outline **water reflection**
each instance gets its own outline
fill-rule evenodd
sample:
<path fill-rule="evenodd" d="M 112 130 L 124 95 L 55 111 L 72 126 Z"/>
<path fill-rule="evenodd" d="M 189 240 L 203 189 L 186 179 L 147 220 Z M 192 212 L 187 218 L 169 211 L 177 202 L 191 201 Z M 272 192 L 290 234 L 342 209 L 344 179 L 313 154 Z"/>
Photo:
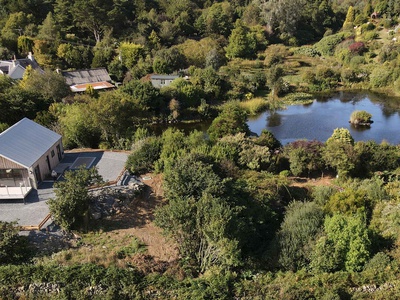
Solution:
<path fill-rule="evenodd" d="M 392 144 L 400 144 L 400 99 L 388 97 L 383 95 L 363 92 L 340 92 L 332 95 L 318 95 L 316 100 L 310 105 L 302 105 L 290 106 L 283 110 L 276 110 L 272 112 L 265 112 L 257 117 L 248 120 L 248 124 L 251 131 L 260 134 L 263 129 L 268 129 L 284 144 L 300 139 L 326 141 L 331 135 L 335 128 L 347 128 L 350 132 L 356 141 L 363 140 L 373 140 L 379 143 L 385 140 Z M 372 114 L 372 120 L 375 122 L 369 127 L 352 126 L 349 122 L 351 113 L 356 110 L 364 110 Z"/>
<path fill-rule="evenodd" d="M 280 126 L 281 124 L 281 115 L 279 114 L 276 111 L 271 113 L 267 116 L 267 126 L 269 127 L 273 127 Z"/>

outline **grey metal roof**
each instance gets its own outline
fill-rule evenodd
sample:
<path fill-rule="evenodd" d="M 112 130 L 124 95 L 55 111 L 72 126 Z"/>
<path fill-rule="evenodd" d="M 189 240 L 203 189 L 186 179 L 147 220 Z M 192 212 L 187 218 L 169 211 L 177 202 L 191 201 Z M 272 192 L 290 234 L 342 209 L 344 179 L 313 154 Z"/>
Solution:
<path fill-rule="evenodd" d="M 104 68 L 98 68 L 94 69 L 89 69 L 69 71 L 61 71 L 61 73 L 64 77 L 66 79 L 66 83 L 70 86 L 79 84 L 92 83 L 106 81 L 111 82 L 111 79 L 106 69 Z"/>
<path fill-rule="evenodd" d="M 0 155 L 19 164 L 28 168 L 30 167 L 58 141 L 62 138 L 60 135 L 34 122 L 27 118 L 24 118 L 0 134 Z"/>
<path fill-rule="evenodd" d="M 179 77 L 178 75 L 167 75 L 157 74 L 153 74 L 155 75 L 151 75 L 151 79 L 154 80 L 173 80 Z"/>

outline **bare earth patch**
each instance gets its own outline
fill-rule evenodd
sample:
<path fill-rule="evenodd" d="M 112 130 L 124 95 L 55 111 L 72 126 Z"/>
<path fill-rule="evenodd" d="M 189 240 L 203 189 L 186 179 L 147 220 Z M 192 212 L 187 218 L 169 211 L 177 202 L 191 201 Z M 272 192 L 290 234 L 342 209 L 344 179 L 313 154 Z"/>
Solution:
<path fill-rule="evenodd" d="M 323 186 L 327 186 L 332 185 L 333 180 L 336 178 L 329 175 L 327 176 L 315 178 L 297 177 L 289 177 L 292 181 L 291 185 L 293 186 L 300 187 L 304 187 Z"/>
<path fill-rule="evenodd" d="M 144 178 L 143 182 L 146 186 L 144 193 L 134 201 L 130 205 L 128 210 L 118 215 L 113 217 L 113 221 L 115 221 L 123 223 L 123 229 L 117 229 L 112 231 L 121 236 L 132 235 L 136 237 L 147 246 L 147 254 L 154 258 L 155 261 L 172 262 L 178 260 L 178 253 L 176 245 L 162 235 L 162 230 L 154 225 L 154 214 L 156 207 L 162 205 L 164 201 L 163 195 L 161 175 L 147 174 L 141 177 Z"/>

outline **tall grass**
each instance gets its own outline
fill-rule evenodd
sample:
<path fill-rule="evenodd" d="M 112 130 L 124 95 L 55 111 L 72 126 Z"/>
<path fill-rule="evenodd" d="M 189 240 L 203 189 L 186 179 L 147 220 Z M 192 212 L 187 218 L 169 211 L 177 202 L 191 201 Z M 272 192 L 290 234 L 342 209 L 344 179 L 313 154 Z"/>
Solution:
<path fill-rule="evenodd" d="M 252 99 L 241 102 L 240 103 L 240 107 L 241 107 L 245 110 L 251 115 L 255 115 L 263 111 L 268 108 L 268 102 L 265 98 L 259 97 L 257 97 Z"/>

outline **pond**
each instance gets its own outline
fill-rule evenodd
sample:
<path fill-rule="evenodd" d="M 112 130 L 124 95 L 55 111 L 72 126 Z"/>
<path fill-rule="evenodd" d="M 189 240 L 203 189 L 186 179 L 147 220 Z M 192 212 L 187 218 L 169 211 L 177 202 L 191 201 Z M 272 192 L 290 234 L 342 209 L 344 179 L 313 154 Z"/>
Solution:
<path fill-rule="evenodd" d="M 390 98 L 386 96 L 363 92 L 340 92 L 329 96 L 319 96 L 312 104 L 306 105 L 297 105 L 289 106 L 285 109 L 272 111 L 267 111 L 257 116 L 249 118 L 248 123 L 250 130 L 259 135 L 263 129 L 267 129 L 272 132 L 279 141 L 284 145 L 299 139 L 316 140 L 324 142 L 330 137 L 336 128 L 348 128 L 355 141 L 364 141 L 373 140 L 379 143 L 385 141 L 395 145 L 400 144 L 400 99 Z M 372 114 L 372 118 L 373 122 L 370 127 L 355 127 L 349 123 L 351 113 L 356 110 L 364 110 Z"/>

